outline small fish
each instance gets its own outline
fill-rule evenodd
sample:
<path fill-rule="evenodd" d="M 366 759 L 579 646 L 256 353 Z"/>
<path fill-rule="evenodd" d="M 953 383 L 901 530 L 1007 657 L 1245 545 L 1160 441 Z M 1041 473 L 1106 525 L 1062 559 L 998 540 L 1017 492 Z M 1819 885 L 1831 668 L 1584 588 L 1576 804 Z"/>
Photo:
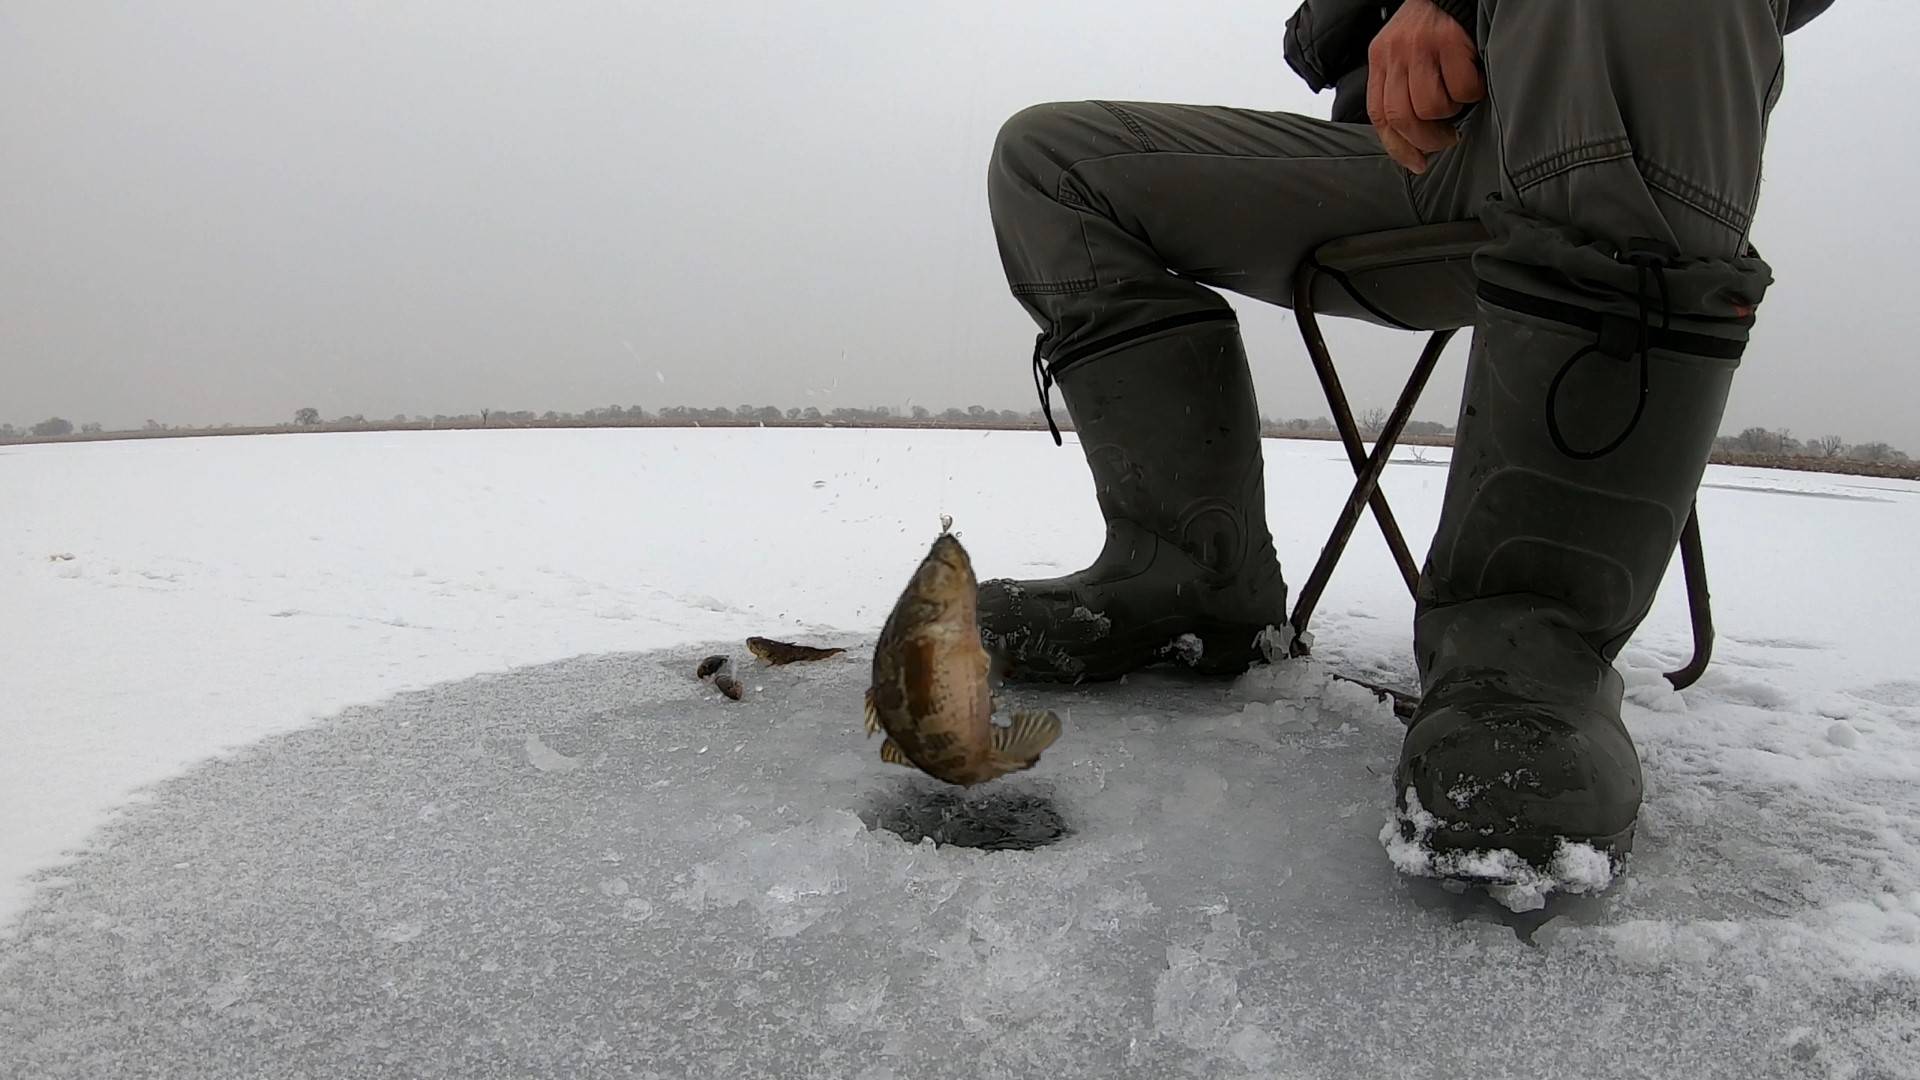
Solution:
<path fill-rule="evenodd" d="M 714 675 L 713 680 L 714 685 L 726 696 L 731 700 L 738 701 L 742 699 L 744 692 L 744 688 L 730 673 L 722 671 Z"/>
<path fill-rule="evenodd" d="M 845 652 L 844 647 L 821 648 L 773 640 L 764 637 L 754 636 L 746 640 L 747 647 L 755 656 L 768 664 L 778 666 L 792 663 L 825 659 Z"/>
<path fill-rule="evenodd" d="M 943 531 L 918 567 L 885 623 L 874 651 L 872 682 L 864 700 L 867 736 L 884 729 L 887 736 L 880 750 L 881 761 L 913 767 L 945 782 L 966 787 L 1033 767 L 1062 731 L 1059 719 L 1052 711 L 1014 712 L 1009 726 L 994 726 L 989 656 L 983 647 L 977 623 L 977 582 L 967 553 L 957 539 Z"/>
<path fill-rule="evenodd" d="M 705 658 L 701 661 L 696 670 L 696 677 L 704 681 L 729 664 L 729 658 L 724 655 L 716 654 Z"/>

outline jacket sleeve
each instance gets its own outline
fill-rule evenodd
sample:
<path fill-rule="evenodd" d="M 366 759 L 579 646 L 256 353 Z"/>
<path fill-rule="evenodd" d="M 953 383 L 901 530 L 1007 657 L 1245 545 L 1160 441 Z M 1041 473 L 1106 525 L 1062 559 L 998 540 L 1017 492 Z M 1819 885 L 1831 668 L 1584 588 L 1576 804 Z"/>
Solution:
<path fill-rule="evenodd" d="M 1431 0 L 1435 4 L 1463 27 L 1470 37 L 1475 37 L 1478 19 L 1478 0 Z M 1397 2 L 1388 6 L 1398 8 Z"/>
<path fill-rule="evenodd" d="M 1784 29 L 1786 33 L 1791 33 L 1817 17 L 1831 6 L 1832 0 L 1792 0 Z"/>
<path fill-rule="evenodd" d="M 1384 24 L 1386 6 L 1378 0 L 1305 0 L 1288 20 L 1283 53 L 1288 64 L 1315 93 L 1336 85 L 1344 75 L 1366 62 L 1367 48 L 1374 36 Z"/>

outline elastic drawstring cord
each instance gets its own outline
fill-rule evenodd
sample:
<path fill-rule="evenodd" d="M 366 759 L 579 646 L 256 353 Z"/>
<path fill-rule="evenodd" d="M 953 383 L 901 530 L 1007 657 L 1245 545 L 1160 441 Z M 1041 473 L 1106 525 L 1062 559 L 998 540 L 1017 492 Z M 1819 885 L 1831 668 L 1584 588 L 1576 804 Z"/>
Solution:
<path fill-rule="evenodd" d="M 1675 253 L 1672 248 L 1653 240 L 1637 239 L 1630 246 L 1628 261 L 1637 268 L 1635 293 L 1636 309 L 1633 352 L 1620 359 L 1630 359 L 1637 354 L 1639 362 L 1639 384 L 1635 410 L 1623 430 L 1610 442 L 1596 450 L 1577 450 L 1568 443 L 1557 419 L 1556 403 L 1562 384 L 1580 360 L 1618 342 L 1610 340 L 1604 320 L 1594 343 L 1577 351 L 1559 369 L 1550 384 L 1545 409 L 1546 427 L 1554 445 L 1563 455 L 1576 460 L 1595 460 L 1616 451 L 1634 431 L 1644 414 L 1650 390 L 1649 298 L 1646 281 L 1651 274 L 1658 286 L 1661 314 L 1661 330 L 1665 332 L 1671 329 L 1671 305 L 1665 271 L 1668 261 Z"/>
<path fill-rule="evenodd" d="M 1063 439 L 1052 415 L 1050 401 L 1050 389 L 1054 382 L 1052 374 L 1042 355 L 1045 334 L 1037 336 L 1032 361 L 1034 383 L 1040 400 L 1042 411 L 1056 445 L 1063 445 Z"/>
<path fill-rule="evenodd" d="M 1208 324 L 1231 324 L 1238 316 L 1229 305 L 1162 317 L 1125 330 L 1069 345 L 1058 351 L 1050 363 L 1043 358 L 1043 351 L 1048 335 L 1044 333 L 1037 337 L 1032 362 L 1034 382 L 1049 429 L 1057 446 L 1064 444 L 1051 411 L 1050 390 L 1056 383 L 1056 376 L 1088 359 L 1106 354 L 1123 346 L 1186 327 Z"/>

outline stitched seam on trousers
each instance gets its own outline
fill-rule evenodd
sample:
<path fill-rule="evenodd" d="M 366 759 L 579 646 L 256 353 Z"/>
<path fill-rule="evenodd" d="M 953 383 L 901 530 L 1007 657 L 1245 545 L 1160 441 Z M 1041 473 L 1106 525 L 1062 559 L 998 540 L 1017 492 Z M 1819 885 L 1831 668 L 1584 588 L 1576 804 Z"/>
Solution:
<path fill-rule="evenodd" d="M 1042 295 L 1060 295 L 1091 290 L 1097 286 L 1097 280 L 1090 278 L 1055 281 L 1043 281 L 1011 284 L 1011 290 L 1014 296 Z"/>
<path fill-rule="evenodd" d="M 1512 175 L 1517 191 L 1532 187 L 1580 166 L 1633 157 L 1631 142 L 1623 137 L 1611 137 L 1567 148 L 1530 163 Z"/>
<path fill-rule="evenodd" d="M 1760 145 L 1764 151 L 1772 113 L 1777 104 L 1784 72 L 1784 42 L 1777 38 L 1775 43 L 1781 47 L 1781 58 L 1770 81 L 1762 117 Z M 1758 203 L 1762 169 L 1756 169 L 1756 175 L 1749 195 L 1748 204 L 1751 209 L 1757 207 Z M 1749 214 L 1747 227 L 1741 230 L 1740 242 L 1744 248 L 1750 244 L 1751 212 Z"/>
<path fill-rule="evenodd" d="M 1093 102 L 1105 109 L 1122 122 L 1137 140 L 1144 151 L 1153 152 L 1156 148 L 1144 128 L 1133 115 L 1116 104 L 1104 100 Z"/>
<path fill-rule="evenodd" d="M 1503 179 L 1518 194 L 1518 187 L 1509 164 L 1504 137 L 1505 125 L 1496 88 L 1495 68 L 1492 60 L 1486 58 L 1486 46 L 1490 22 L 1487 18 L 1483 0 L 1479 29 L 1476 35 L 1480 53 L 1485 63 L 1484 82 L 1487 103 L 1493 114 L 1493 123 L 1489 137 L 1494 139 L 1496 164 Z"/>
<path fill-rule="evenodd" d="M 1637 157 L 1636 162 L 1648 186 L 1669 196 L 1738 233 L 1744 233 L 1750 223 L 1750 216 L 1728 200 L 1651 159 Z"/>
<path fill-rule="evenodd" d="M 1150 152 L 1131 150 L 1118 153 L 1092 156 L 1078 160 L 1062 169 L 1054 194 L 1056 200 L 1077 207 L 1086 207 L 1087 203 L 1076 194 L 1069 191 L 1067 183 L 1082 166 L 1149 154 L 1159 158 L 1191 157 L 1206 158 L 1223 158 L 1247 161 L 1292 162 L 1390 161 L 1385 154 L 1288 155 L 1280 154 L 1253 154 L 1201 151 L 1158 150 Z"/>
<path fill-rule="evenodd" d="M 1400 175 L 1401 182 L 1400 186 L 1401 192 L 1407 204 L 1412 220 L 1424 224 L 1431 224 L 1421 212 L 1414 188 L 1415 174 L 1405 168 L 1396 170 Z"/>
<path fill-rule="evenodd" d="M 1075 209 L 1081 216 L 1082 238 L 1089 266 L 1099 273 L 1099 263 L 1094 257 L 1092 244 L 1086 228 L 1086 217 L 1097 213 L 1078 193 L 1070 190 L 1067 184 L 1082 166 L 1131 157 L 1144 156 L 1149 152 L 1125 151 L 1119 153 L 1093 156 L 1079 160 L 1063 169 L 1057 182 L 1054 197 L 1056 201 Z M 1218 152 L 1160 150 L 1150 152 L 1156 158 L 1196 157 L 1284 163 L 1353 161 L 1379 162 L 1392 160 L 1384 154 L 1341 154 L 1316 156 L 1272 154 L 1241 154 Z M 1419 223 L 1421 219 L 1408 191 L 1410 221 Z"/>
<path fill-rule="evenodd" d="M 1088 209 L 1076 212 L 1076 218 L 1079 224 L 1083 247 L 1087 261 L 1087 266 L 1097 285 L 1101 267 L 1095 257 L 1088 224 L 1093 212 Z"/>

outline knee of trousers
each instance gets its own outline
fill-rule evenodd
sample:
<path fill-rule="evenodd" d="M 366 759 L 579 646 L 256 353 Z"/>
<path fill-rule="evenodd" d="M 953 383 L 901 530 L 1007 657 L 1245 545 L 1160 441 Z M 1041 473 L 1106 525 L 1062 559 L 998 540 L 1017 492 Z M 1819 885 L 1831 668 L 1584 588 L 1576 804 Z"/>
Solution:
<path fill-rule="evenodd" d="M 1110 112 L 1093 101 L 1063 101 L 1037 104 L 1023 108 L 1004 121 L 995 138 L 988 167 L 989 209 L 997 230 L 1005 231 L 1031 219 L 1034 212 L 1056 212 L 1061 202 L 1063 177 L 1077 162 L 1132 149 L 1123 124 Z"/>

